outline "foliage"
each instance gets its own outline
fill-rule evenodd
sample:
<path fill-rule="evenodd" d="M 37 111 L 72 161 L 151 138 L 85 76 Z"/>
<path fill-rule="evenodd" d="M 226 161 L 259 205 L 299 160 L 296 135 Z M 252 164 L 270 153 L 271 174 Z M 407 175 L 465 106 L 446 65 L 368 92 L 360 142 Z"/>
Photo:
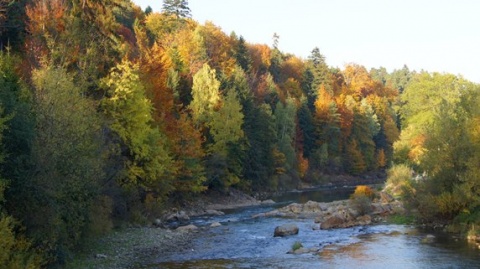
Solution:
<path fill-rule="evenodd" d="M 404 190 L 405 192 L 407 188 L 411 188 L 412 174 L 412 169 L 404 164 L 399 164 L 391 167 L 387 172 L 387 180 L 385 186 L 385 190 L 391 194 L 395 196 L 400 196 L 404 195 Z"/>
<path fill-rule="evenodd" d="M 103 108 L 110 121 L 110 128 L 115 132 L 119 139 L 118 143 L 123 164 L 125 170 L 119 173 L 118 178 L 122 185 L 140 187 L 145 191 L 152 192 L 162 197 L 171 191 L 172 159 L 167 147 L 165 135 L 153 126 L 152 105 L 145 95 L 145 90 L 139 78 L 137 66 L 125 61 L 117 66 L 103 82 L 108 97 L 104 99 Z"/>
<path fill-rule="evenodd" d="M 3 110 L 0 132 L 3 136 L 0 162 L 1 197 L 5 197 L 1 213 L 11 223 L 6 226 L 21 243 L 24 238 L 49 257 L 47 263 L 62 263 L 68 258 L 69 252 L 90 235 L 98 235 L 109 231 L 115 225 L 129 219 L 145 224 L 150 218 L 157 218 L 168 200 L 173 202 L 208 189 L 226 191 L 234 186 L 249 191 L 274 191 L 296 187 L 301 180 L 314 184 L 323 183 L 332 174 L 360 175 L 394 166 L 389 172 L 389 182 L 408 182 L 399 188 L 410 205 L 416 207 L 425 221 L 440 218 L 472 223 L 477 222 L 480 205 L 479 185 L 480 119 L 478 86 L 453 75 L 411 71 L 405 66 L 390 73 L 382 67 L 368 71 L 362 65 L 350 64 L 341 69 L 329 67 L 319 48 L 314 48 L 306 60 L 279 50 L 279 35 L 274 35 L 274 45 L 253 44 L 233 33 L 228 35 L 212 22 L 201 24 L 192 19 L 187 0 L 164 0 L 162 13 L 142 10 L 127 0 L 84 0 L 0 1 L 0 106 Z M 422 180 L 408 181 L 399 164 L 409 165 Z M 354 196 L 360 210 L 367 212 L 370 193 Z"/>
<path fill-rule="evenodd" d="M 374 198 L 375 194 L 373 190 L 368 186 L 364 185 L 357 185 L 354 192 L 352 195 L 352 197 L 364 196 L 372 200 Z"/>
<path fill-rule="evenodd" d="M 301 242 L 297 241 L 296 241 L 292 244 L 292 251 L 295 251 L 303 247 L 303 244 Z"/>

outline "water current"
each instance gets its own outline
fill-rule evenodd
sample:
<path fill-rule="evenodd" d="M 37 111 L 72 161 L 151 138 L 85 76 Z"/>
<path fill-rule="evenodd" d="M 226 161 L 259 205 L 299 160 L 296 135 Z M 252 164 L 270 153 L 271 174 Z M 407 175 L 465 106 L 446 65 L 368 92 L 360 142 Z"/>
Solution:
<path fill-rule="evenodd" d="M 304 202 L 311 200 L 323 202 L 346 198 L 353 190 L 347 189 L 339 190 L 319 190 L 307 192 L 293 192 L 276 198 L 278 202 L 273 205 L 249 207 L 228 211 L 222 216 L 193 218 L 192 223 L 200 227 L 206 227 L 215 222 L 220 222 L 223 226 L 201 230 L 191 243 L 191 248 L 174 254 L 163 255 L 146 267 L 150 269 L 157 268 L 299 268 L 458 268 L 480 268 L 480 250 L 464 241 L 451 235 L 440 232 L 425 231 L 409 225 L 379 224 L 370 226 L 330 230 L 312 230 L 315 225 L 312 219 L 256 218 L 251 217 L 255 214 L 265 212 L 292 202 Z M 273 237 L 274 227 L 287 223 L 295 223 L 299 228 L 299 234 L 287 237 Z M 318 248 L 319 252 L 306 254 L 286 254 L 298 240 L 305 248 Z M 434 239 L 425 242 L 427 235 Z"/>

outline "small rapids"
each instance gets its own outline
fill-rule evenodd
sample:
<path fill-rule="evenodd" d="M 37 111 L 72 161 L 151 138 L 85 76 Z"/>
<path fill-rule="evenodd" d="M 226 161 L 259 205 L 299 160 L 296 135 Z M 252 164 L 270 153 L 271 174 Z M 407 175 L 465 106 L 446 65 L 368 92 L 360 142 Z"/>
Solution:
<path fill-rule="evenodd" d="M 277 207 L 283 206 L 290 201 L 286 197 L 282 203 L 266 206 L 257 206 L 228 211 L 222 216 L 201 217 L 192 219 L 192 224 L 201 227 L 207 227 L 214 222 L 220 222 L 223 226 L 202 229 L 191 243 L 191 248 L 175 253 L 161 256 L 144 268 L 286 268 L 480 268 L 480 251 L 462 240 L 440 233 L 428 233 L 411 226 L 387 224 L 329 230 L 313 230 L 316 225 L 312 219 L 252 218 L 252 215 L 269 211 Z M 273 237 L 274 227 L 292 222 L 299 227 L 299 235 L 285 237 Z M 305 254 L 286 254 L 298 240 L 306 248 L 318 248 L 318 252 Z M 317 201 L 326 201 L 320 197 L 323 191 L 319 190 L 319 194 L 308 193 L 309 198 L 318 194 Z M 429 234 L 436 236 L 432 242 L 425 243 L 424 239 Z M 288 194 L 298 201 L 301 194 Z M 338 199 L 344 199 L 345 193 L 340 193 Z M 333 200 L 331 196 L 327 200 Z"/>

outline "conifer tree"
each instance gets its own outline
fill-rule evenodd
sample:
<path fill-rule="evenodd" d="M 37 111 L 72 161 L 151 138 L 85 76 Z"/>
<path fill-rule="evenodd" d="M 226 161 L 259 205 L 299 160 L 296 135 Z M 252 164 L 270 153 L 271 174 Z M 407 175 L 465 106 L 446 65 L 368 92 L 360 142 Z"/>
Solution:
<path fill-rule="evenodd" d="M 188 1 L 184 0 L 164 0 L 163 3 L 163 11 L 168 14 L 173 15 L 180 19 L 189 18 L 191 17 L 191 11 L 189 7 L 188 6 Z"/>

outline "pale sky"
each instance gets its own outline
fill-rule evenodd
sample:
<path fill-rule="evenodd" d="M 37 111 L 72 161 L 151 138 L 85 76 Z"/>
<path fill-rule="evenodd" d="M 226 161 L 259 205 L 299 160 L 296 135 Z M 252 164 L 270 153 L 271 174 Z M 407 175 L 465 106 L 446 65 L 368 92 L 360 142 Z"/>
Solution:
<path fill-rule="evenodd" d="M 206 21 L 211 21 L 228 34 L 234 31 L 245 38 L 248 43 L 262 43 L 272 45 L 272 38 L 275 31 L 279 36 L 279 50 L 306 58 L 314 47 L 318 47 L 330 66 L 342 68 L 346 63 L 355 63 L 363 65 L 368 68 L 384 66 L 389 71 L 401 68 L 405 64 L 412 70 L 421 70 L 459 74 L 472 81 L 480 83 L 480 1 L 475 0 L 256 0 L 189 0 L 189 5 L 194 19 L 202 24 Z M 150 5 L 154 11 L 161 12 L 162 0 L 132 0 L 144 9 Z"/>

